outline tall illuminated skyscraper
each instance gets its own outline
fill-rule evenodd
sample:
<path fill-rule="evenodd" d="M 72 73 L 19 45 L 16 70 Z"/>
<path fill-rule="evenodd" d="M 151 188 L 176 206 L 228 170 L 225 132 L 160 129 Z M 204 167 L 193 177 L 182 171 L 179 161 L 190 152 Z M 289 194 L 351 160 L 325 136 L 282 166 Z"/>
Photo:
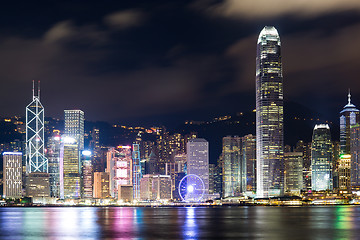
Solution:
<path fill-rule="evenodd" d="M 312 140 L 311 163 L 312 174 L 311 178 L 312 184 L 312 191 L 328 190 L 333 190 L 332 167 L 332 146 L 330 128 L 328 124 L 317 124 L 314 128 Z"/>
<path fill-rule="evenodd" d="M 26 156 L 27 174 L 35 172 L 39 172 L 48 173 L 48 162 L 44 154 L 44 108 L 40 101 L 40 82 L 38 82 L 38 87 L 36 95 L 35 92 L 35 84 L 33 80 L 33 99 L 31 103 L 26 107 Z"/>
<path fill-rule="evenodd" d="M 349 90 L 348 99 L 348 104 L 344 106 L 343 110 L 340 113 L 340 153 L 343 154 L 350 154 L 350 127 L 354 125 L 359 123 L 360 115 L 359 116 L 359 111 L 354 104 L 351 103 L 351 95 Z"/>
<path fill-rule="evenodd" d="M 64 110 L 65 116 L 65 128 L 64 135 L 75 138 L 78 144 L 79 148 L 79 150 L 83 150 L 84 148 L 84 112 L 81 110 Z"/>
<path fill-rule="evenodd" d="M 256 110 L 257 166 L 257 196 L 262 197 L 277 196 L 282 195 L 284 190 L 283 147 L 283 82 L 281 56 L 281 44 L 279 35 L 276 29 L 272 26 L 266 26 L 260 33 L 257 44 L 256 71 Z"/>

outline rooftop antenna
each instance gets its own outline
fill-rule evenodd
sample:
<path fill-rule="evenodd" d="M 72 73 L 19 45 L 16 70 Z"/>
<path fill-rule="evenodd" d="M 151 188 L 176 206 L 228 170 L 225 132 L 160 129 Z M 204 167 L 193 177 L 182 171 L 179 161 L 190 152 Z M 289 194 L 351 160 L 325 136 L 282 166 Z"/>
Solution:
<path fill-rule="evenodd" d="M 33 85 L 32 91 L 33 95 L 33 100 L 35 95 L 35 94 L 34 90 L 35 86 L 34 80 L 32 81 Z"/>
<path fill-rule="evenodd" d="M 351 98 L 350 89 L 349 87 L 348 100 L 348 104 L 351 104 Z"/>
<path fill-rule="evenodd" d="M 38 99 L 40 99 L 40 79 L 38 82 L 38 94 L 37 92 L 38 96 Z"/>

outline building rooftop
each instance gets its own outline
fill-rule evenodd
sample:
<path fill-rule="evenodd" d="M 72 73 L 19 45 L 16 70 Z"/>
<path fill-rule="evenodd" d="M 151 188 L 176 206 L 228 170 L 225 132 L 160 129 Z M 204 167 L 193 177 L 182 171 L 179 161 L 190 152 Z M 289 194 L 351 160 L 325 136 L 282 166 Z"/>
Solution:
<path fill-rule="evenodd" d="M 280 38 L 277 29 L 273 26 L 265 26 L 260 33 L 258 39 L 258 44 L 261 43 L 265 44 L 267 40 L 268 41 L 278 41 L 278 44 L 281 45 Z"/>

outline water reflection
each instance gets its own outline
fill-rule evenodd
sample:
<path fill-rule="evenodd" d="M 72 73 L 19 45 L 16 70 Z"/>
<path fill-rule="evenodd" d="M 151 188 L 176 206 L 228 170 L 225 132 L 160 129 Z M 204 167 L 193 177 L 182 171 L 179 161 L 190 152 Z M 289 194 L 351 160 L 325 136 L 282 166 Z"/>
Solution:
<path fill-rule="evenodd" d="M 186 210 L 186 218 L 183 231 L 183 238 L 186 239 L 196 239 L 197 235 L 197 230 L 198 232 L 196 219 L 195 212 L 195 208 L 191 207 L 187 207 Z"/>
<path fill-rule="evenodd" d="M 96 208 L 88 207 L 39 208 L 0 208 L 0 239 L 125 239 L 254 239 L 357 239 L 357 233 L 360 229 L 360 208 L 353 206 L 333 206 L 331 207 L 260 207 L 204 208 L 200 207 L 176 208 L 147 208 L 113 207 Z"/>

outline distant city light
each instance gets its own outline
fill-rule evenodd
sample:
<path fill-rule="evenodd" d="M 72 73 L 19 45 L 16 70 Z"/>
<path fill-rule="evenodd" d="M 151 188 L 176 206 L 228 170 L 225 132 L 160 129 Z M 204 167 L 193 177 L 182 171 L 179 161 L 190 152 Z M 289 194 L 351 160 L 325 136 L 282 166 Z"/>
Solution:
<path fill-rule="evenodd" d="M 82 153 L 82 155 L 87 156 L 91 156 L 91 151 L 87 150 L 83 150 Z"/>
<path fill-rule="evenodd" d="M 22 152 L 3 152 L 3 155 L 22 155 Z"/>
<path fill-rule="evenodd" d="M 63 137 L 63 142 L 67 144 L 71 144 L 76 142 L 77 141 L 73 138 L 68 136 L 64 136 L 66 137 Z"/>
<path fill-rule="evenodd" d="M 117 148 L 131 149 L 131 146 L 117 146 Z"/>
<path fill-rule="evenodd" d="M 55 136 L 54 139 L 56 141 L 60 141 L 61 139 L 61 137 L 59 136 Z"/>

